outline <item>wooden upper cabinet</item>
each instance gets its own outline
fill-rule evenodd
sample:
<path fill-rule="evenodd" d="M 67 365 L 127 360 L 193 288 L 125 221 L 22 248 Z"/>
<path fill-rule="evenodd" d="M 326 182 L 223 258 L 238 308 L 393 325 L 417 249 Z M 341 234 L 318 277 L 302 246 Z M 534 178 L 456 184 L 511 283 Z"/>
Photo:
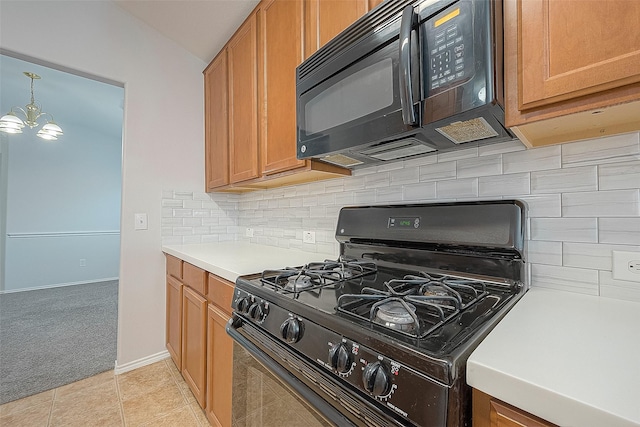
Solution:
<path fill-rule="evenodd" d="M 640 81 L 640 1 L 603 0 L 599 1 L 587 0 L 564 1 L 560 0 L 518 0 L 521 22 L 518 37 L 521 50 L 521 66 L 519 78 L 521 92 L 520 109 L 533 108 L 634 83 Z"/>
<path fill-rule="evenodd" d="M 369 4 L 368 0 L 307 0 L 305 3 L 306 8 L 305 15 L 305 31 L 306 35 L 305 48 L 305 58 L 312 54 L 367 12 L 369 8 Z M 377 0 L 372 0 L 374 5 Z"/>
<path fill-rule="evenodd" d="M 504 0 L 505 75 L 505 123 L 530 147 L 640 130 L 640 32 L 637 27 L 640 20 L 640 2 L 621 0 L 577 0 L 573 1 L 553 0 Z"/>
<path fill-rule="evenodd" d="M 228 109 L 228 89 L 227 52 L 225 48 L 204 71 L 205 101 L 205 174 L 206 182 L 205 187 L 207 192 L 229 184 L 229 158 L 228 149 L 229 145 L 228 122 L 229 118 Z"/>
<path fill-rule="evenodd" d="M 257 72 L 257 22 L 255 13 L 250 15 L 229 42 L 227 46 L 228 57 L 229 103 L 229 177 L 231 184 L 258 177 L 260 172 L 258 151 Z"/>
<path fill-rule="evenodd" d="M 260 32 L 258 61 L 259 67 L 259 79 L 261 131 L 260 136 L 263 173 L 270 174 L 304 166 L 306 161 L 296 159 L 296 84 L 295 69 L 303 61 L 303 1 L 277 0 L 268 0 L 263 3 L 258 11 Z"/>

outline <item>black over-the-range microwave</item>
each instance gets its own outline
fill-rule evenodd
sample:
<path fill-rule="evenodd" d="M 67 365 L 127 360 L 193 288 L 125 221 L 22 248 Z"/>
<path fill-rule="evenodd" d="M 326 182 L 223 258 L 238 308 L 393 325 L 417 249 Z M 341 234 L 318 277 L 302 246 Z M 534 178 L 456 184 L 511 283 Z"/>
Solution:
<path fill-rule="evenodd" d="M 386 0 L 337 36 L 301 64 L 296 70 L 297 124 L 297 155 L 299 159 L 313 158 L 353 169 L 378 163 L 388 162 L 466 147 L 508 140 L 515 137 L 504 126 L 502 1 L 498 0 Z"/>

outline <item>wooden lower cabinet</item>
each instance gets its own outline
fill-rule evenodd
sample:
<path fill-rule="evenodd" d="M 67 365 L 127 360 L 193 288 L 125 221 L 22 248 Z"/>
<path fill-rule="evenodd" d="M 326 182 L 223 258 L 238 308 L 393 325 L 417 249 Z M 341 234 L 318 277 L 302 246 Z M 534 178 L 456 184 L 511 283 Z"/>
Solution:
<path fill-rule="evenodd" d="M 212 426 L 230 427 L 232 419 L 232 382 L 233 360 L 233 339 L 226 333 L 225 326 L 230 317 L 227 313 L 210 303 L 208 308 L 207 343 L 208 350 L 207 361 L 207 386 L 206 415 Z"/>
<path fill-rule="evenodd" d="M 206 388 L 206 363 L 207 343 L 206 339 L 207 327 L 207 300 L 196 292 L 190 288 L 185 286 L 183 290 L 182 342 L 182 374 L 185 381 L 191 389 L 197 401 L 201 407 L 205 408 Z"/>
<path fill-rule="evenodd" d="M 180 370 L 182 365 L 182 311 L 183 289 L 184 285 L 178 280 L 167 274 L 166 281 L 166 347 L 177 368 Z"/>
<path fill-rule="evenodd" d="M 473 418 L 472 423 L 473 427 L 557 427 L 557 426 L 542 419 L 517 408 L 507 404 L 484 393 L 474 389 L 473 392 Z"/>

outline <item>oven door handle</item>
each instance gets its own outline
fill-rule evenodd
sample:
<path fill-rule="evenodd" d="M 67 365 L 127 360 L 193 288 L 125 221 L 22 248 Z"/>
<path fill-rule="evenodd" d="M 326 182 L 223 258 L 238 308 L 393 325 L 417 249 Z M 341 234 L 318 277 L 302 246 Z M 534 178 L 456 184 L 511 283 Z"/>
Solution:
<path fill-rule="evenodd" d="M 352 422 L 339 411 L 318 395 L 301 381 L 263 351 L 251 341 L 236 330 L 244 324 L 244 320 L 237 314 L 233 313 L 225 328 L 227 333 L 239 344 L 243 347 L 259 362 L 292 388 L 313 406 L 327 419 L 338 426 L 353 427 L 357 427 Z"/>
<path fill-rule="evenodd" d="M 403 120 L 406 125 L 417 125 L 417 119 L 415 111 L 413 107 L 413 93 L 411 69 L 411 35 L 416 16 L 412 5 L 407 5 L 404 9 L 402 13 L 401 25 L 399 37 L 399 66 L 400 70 L 399 77 L 399 89 Z"/>

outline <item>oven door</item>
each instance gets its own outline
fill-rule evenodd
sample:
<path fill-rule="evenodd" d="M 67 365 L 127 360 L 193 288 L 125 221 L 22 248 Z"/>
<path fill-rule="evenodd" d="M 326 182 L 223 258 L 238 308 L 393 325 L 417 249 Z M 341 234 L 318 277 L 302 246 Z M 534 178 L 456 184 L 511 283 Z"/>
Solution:
<path fill-rule="evenodd" d="M 385 160 L 376 158 L 377 151 L 370 148 L 377 143 L 403 139 L 415 135 L 419 129 L 419 53 L 418 38 L 414 37 L 410 48 L 401 55 L 399 38 L 400 24 L 399 19 L 383 29 L 374 33 L 352 46 L 339 50 L 323 49 L 328 55 L 313 56 L 297 68 L 297 158 L 321 158 L 326 155 L 342 152 L 346 155 L 354 153 L 362 155 L 363 162 Z M 403 120 L 403 103 L 413 114 L 414 122 Z M 408 70 L 409 74 L 404 74 L 402 64 L 410 61 L 416 65 Z M 425 145 L 424 152 L 433 150 Z"/>
<path fill-rule="evenodd" d="M 251 324 L 234 315 L 227 325 L 227 333 L 255 359 L 283 384 L 298 402 L 306 408 L 312 407 L 314 411 L 303 412 L 301 417 L 311 422 L 300 422 L 300 425 L 334 425 L 342 427 L 399 427 L 408 425 L 393 418 L 373 407 L 363 400 L 355 398 L 352 394 L 344 391 L 343 387 L 308 364 L 298 355 L 288 350 Z M 234 371 L 233 400 L 234 414 L 237 410 L 236 405 L 246 405 L 248 388 L 252 391 L 260 388 L 252 384 L 252 379 L 245 385 L 243 379 L 247 375 L 242 373 L 247 371 L 240 359 L 234 356 Z M 260 425 L 283 425 L 263 418 Z M 264 372 L 254 366 L 253 373 Z M 265 408 L 267 402 L 259 401 L 261 407 Z M 269 417 L 269 414 L 262 414 L 263 417 Z M 264 381 L 261 377 L 258 381 Z"/>

